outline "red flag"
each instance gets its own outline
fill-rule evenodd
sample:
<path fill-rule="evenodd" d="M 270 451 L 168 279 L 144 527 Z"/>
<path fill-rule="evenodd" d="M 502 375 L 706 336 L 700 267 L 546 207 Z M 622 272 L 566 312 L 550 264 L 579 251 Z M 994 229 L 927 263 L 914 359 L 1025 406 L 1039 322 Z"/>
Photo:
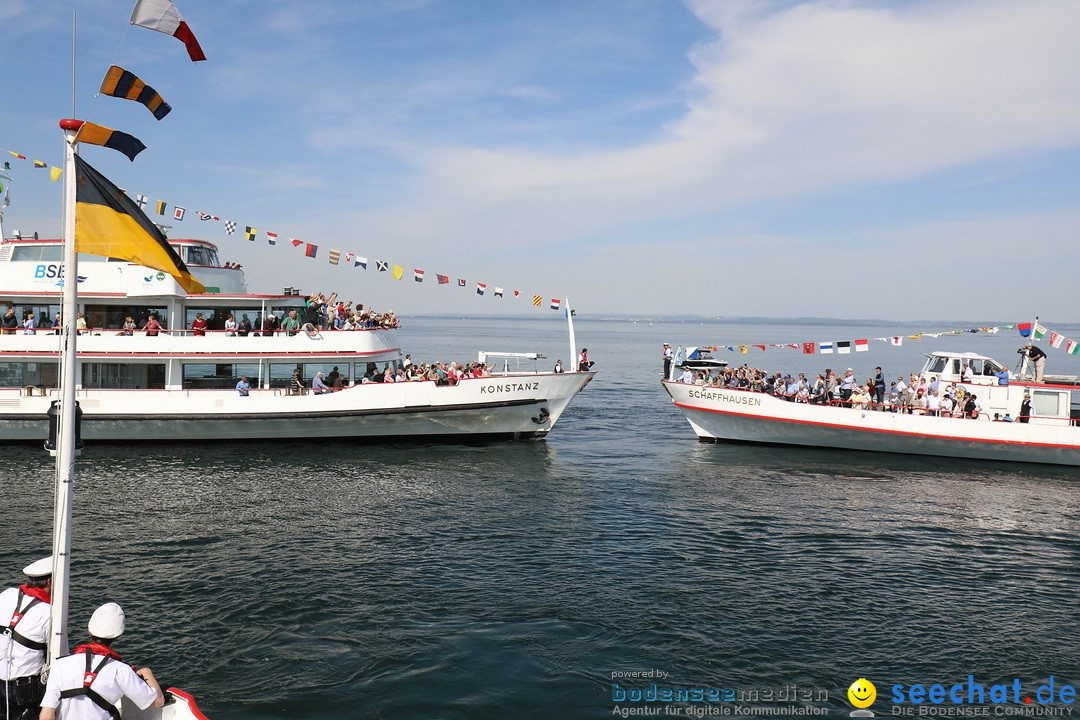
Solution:
<path fill-rule="evenodd" d="M 306 247 L 305 252 L 306 256 L 310 258 L 315 258 L 317 253 L 318 246 L 311 243 L 306 243 Z"/>
<path fill-rule="evenodd" d="M 815 342 L 804 342 L 802 348 L 803 346 L 803 353 L 812 355 L 815 354 Z"/>

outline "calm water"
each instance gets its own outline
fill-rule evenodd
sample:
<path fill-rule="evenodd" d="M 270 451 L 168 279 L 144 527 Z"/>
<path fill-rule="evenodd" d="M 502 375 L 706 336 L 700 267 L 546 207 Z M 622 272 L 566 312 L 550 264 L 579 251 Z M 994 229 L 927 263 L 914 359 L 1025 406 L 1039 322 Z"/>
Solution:
<path fill-rule="evenodd" d="M 120 647 L 128 660 L 151 665 L 163 680 L 193 693 L 213 720 L 257 718 L 612 718 L 612 685 L 647 688 L 647 680 L 612 679 L 613 673 L 662 670 L 669 686 L 762 689 L 797 685 L 829 696 L 815 705 L 845 718 L 847 685 L 864 676 L 878 685 L 877 715 L 889 715 L 891 686 L 964 682 L 970 673 L 985 686 L 1020 678 L 1028 695 L 1044 682 L 1079 684 L 1080 505 L 1076 471 L 853 453 L 701 444 L 658 386 L 661 341 L 709 344 L 845 339 L 898 333 L 892 329 L 656 325 L 581 320 L 576 328 L 601 374 L 574 402 L 547 442 L 469 446 L 354 446 L 331 437 L 297 437 L 244 445 L 93 447 L 79 461 L 71 622 L 78 639 L 94 606 L 109 599 L 125 605 L 130 627 Z M 0 529 L 0 578 L 14 583 L 18 566 L 46 551 L 51 537 L 52 465 L 42 451 L 2 447 L 6 511 Z M 570 361 L 562 323 L 419 319 L 408 322 L 401 339 L 416 360 L 470 359 L 477 350 L 540 351 Z M 817 371 L 853 367 L 861 378 L 880 363 L 892 378 L 921 367 L 920 350 L 961 348 L 982 351 L 1012 365 L 1018 337 L 954 337 L 895 348 L 871 341 L 871 353 L 829 358 L 776 350 L 731 358 L 771 369 Z M 1055 355 L 1048 371 L 1080 373 Z"/>

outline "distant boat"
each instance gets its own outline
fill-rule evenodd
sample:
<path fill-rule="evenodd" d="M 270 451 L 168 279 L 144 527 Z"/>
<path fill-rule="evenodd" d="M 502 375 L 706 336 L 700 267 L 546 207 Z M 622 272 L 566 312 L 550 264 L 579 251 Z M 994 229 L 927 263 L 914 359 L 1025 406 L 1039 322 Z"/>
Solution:
<path fill-rule="evenodd" d="M 663 380 L 662 385 L 702 440 L 858 450 L 947 457 L 1080 466 L 1080 410 L 1074 410 L 1077 390 L 1075 378 L 1056 378 L 1054 383 L 1011 382 L 1000 386 L 994 373 L 1005 367 L 988 357 L 971 353 L 934 352 L 929 356 L 919 376 L 928 381 L 935 376 L 942 387 L 956 387 L 958 395 L 976 394 L 982 409 L 978 419 L 924 415 L 898 406 L 866 407 L 795 402 L 764 393 Z M 975 366 L 976 372 L 967 383 L 961 380 L 964 366 Z M 993 421 L 1009 417 L 1014 421 Z"/>

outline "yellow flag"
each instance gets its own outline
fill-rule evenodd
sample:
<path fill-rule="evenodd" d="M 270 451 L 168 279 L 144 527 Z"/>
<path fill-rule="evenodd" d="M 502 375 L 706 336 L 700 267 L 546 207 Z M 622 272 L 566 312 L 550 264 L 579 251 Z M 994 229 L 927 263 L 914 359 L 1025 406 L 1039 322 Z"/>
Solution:
<path fill-rule="evenodd" d="M 53 182 L 57 182 L 61 176 L 63 172 L 61 168 L 54 166 L 50 167 L 50 178 Z"/>
<path fill-rule="evenodd" d="M 403 276 L 404 267 L 399 265 L 393 265 L 393 276 L 395 280 L 401 280 Z"/>

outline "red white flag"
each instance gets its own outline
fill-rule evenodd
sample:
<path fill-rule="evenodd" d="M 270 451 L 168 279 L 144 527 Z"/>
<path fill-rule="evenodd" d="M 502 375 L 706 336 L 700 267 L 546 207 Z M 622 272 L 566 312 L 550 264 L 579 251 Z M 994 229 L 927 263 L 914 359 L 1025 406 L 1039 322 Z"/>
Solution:
<path fill-rule="evenodd" d="M 868 339 L 856 339 L 854 342 L 856 352 L 861 352 L 868 351 Z"/>
<path fill-rule="evenodd" d="M 812 355 L 815 354 L 815 342 L 804 342 L 802 346 L 804 354 L 808 354 Z"/>
<path fill-rule="evenodd" d="M 1064 336 L 1061 335 L 1054 331 L 1051 331 L 1050 338 L 1050 343 L 1051 347 L 1057 348 L 1061 346 L 1061 345 L 1064 340 Z"/>
<path fill-rule="evenodd" d="M 425 271 L 420 269 L 414 269 L 414 281 L 420 283 L 418 282 L 423 282 Z"/>
<path fill-rule="evenodd" d="M 185 44 L 190 58 L 193 62 L 204 61 L 206 57 L 195 37 L 171 0 L 137 0 L 130 19 L 129 23 L 167 34 L 177 38 Z"/>

